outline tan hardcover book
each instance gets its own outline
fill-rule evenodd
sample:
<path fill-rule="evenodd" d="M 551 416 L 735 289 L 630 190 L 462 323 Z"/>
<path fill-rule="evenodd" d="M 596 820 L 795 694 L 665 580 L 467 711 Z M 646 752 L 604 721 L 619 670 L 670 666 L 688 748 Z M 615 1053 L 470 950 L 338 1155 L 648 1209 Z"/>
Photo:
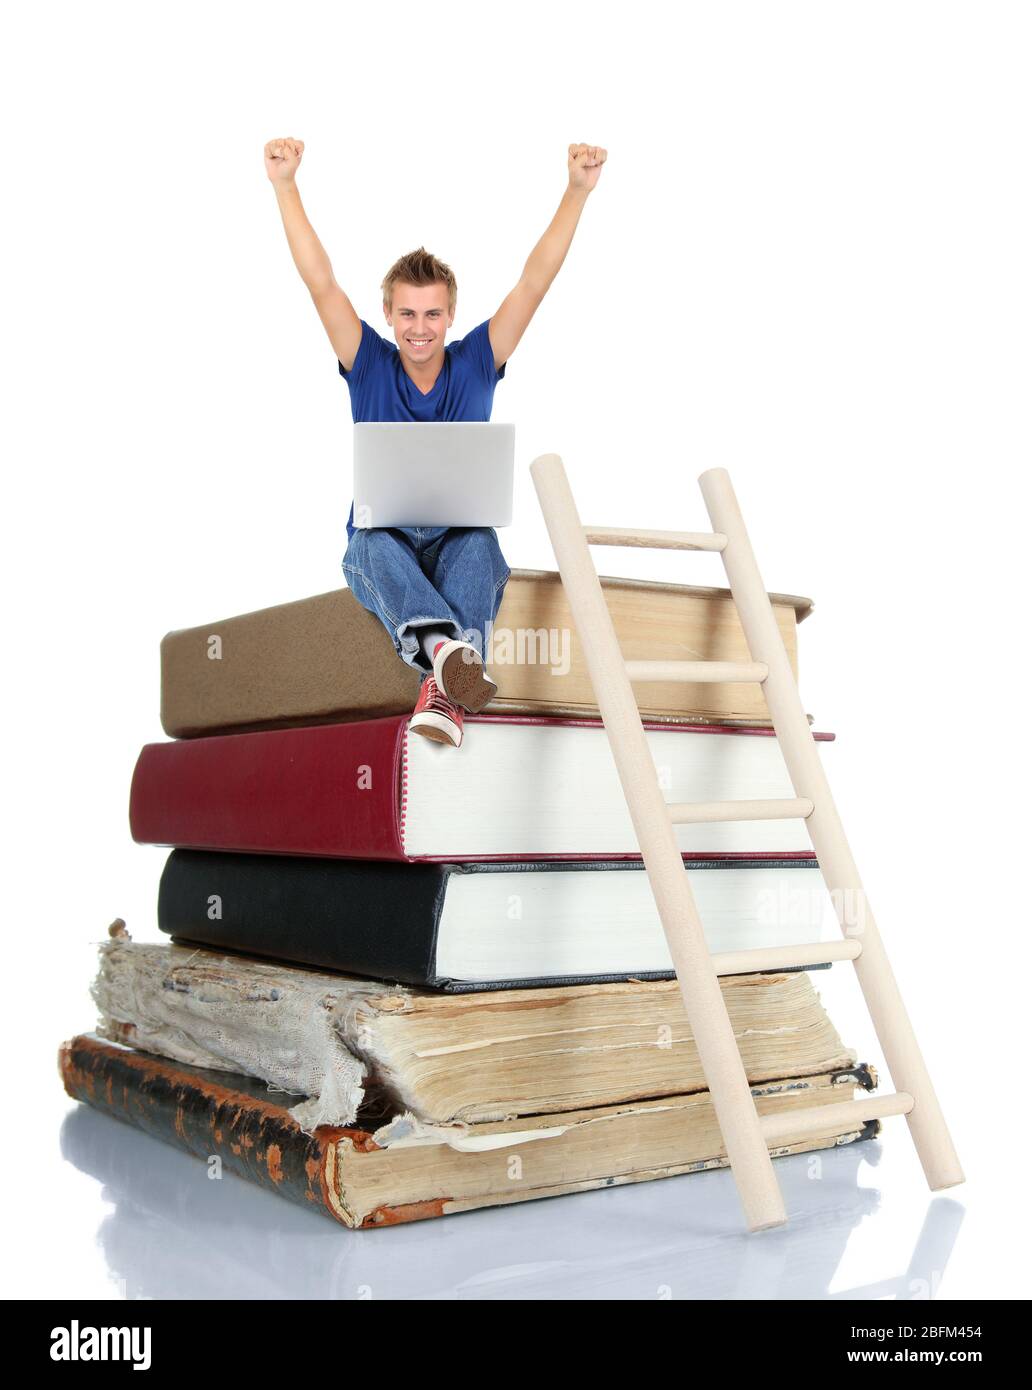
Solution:
<path fill-rule="evenodd" d="M 727 1166 L 709 1091 L 474 1126 L 426 1127 L 395 1118 L 340 1127 L 322 1126 L 307 1134 L 267 1086 L 248 1077 L 192 1067 L 83 1034 L 61 1045 L 58 1064 L 67 1094 L 211 1163 L 216 1157 L 225 1169 L 352 1228 L 375 1228 L 496 1206 Z M 853 1098 L 857 1088 L 872 1089 L 876 1080 L 868 1067 L 774 1080 L 752 1087 L 760 1115 L 804 1112 Z M 878 1133 L 878 1122 L 856 1123 L 846 1130 L 839 1118 L 815 1136 L 787 1135 L 774 1156 L 839 1146 Z"/>
<path fill-rule="evenodd" d="M 345 589 L 166 634 L 161 644 L 161 722 L 171 737 L 372 718 L 411 711 L 418 694 L 420 674 L 398 658 L 386 628 Z M 514 569 L 486 644 L 486 656 L 499 692 L 486 711 L 597 716 L 598 711 L 562 584 L 556 572 Z M 729 590 L 604 576 L 600 581 L 626 659 L 749 661 L 750 655 Z M 695 685 L 670 682 L 637 686 L 643 716 L 649 719 L 770 723 L 761 686 L 752 683 Z M 813 609 L 810 599 L 771 593 L 771 600 L 793 669 L 797 673 L 796 625 Z"/>

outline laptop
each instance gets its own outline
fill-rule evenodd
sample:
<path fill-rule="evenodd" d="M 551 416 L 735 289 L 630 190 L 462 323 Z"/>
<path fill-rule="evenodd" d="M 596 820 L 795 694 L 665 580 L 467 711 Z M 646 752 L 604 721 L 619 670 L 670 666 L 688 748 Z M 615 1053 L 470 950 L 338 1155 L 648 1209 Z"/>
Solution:
<path fill-rule="evenodd" d="M 515 427 L 512 423 L 442 422 L 366 422 L 354 424 L 354 524 L 355 528 L 439 526 L 505 527 L 512 524 Z"/>

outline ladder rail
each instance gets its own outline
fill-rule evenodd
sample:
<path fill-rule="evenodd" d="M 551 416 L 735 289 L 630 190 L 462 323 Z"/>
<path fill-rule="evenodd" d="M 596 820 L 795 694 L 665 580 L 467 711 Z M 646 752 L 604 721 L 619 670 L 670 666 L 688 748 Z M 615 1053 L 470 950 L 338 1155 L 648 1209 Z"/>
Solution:
<path fill-rule="evenodd" d="M 638 841 L 668 945 L 733 1174 L 751 1231 L 785 1223 L 786 1212 L 764 1136 L 677 842 L 675 830 L 657 778 L 641 717 L 601 586 L 561 460 L 555 454 L 538 457 L 531 465 L 531 472 Z"/>
<path fill-rule="evenodd" d="M 851 852 L 806 717 L 774 614 L 727 471 L 716 467 L 703 473 L 698 480 L 713 527 L 728 538 L 721 555 L 752 660 L 768 666 L 763 692 L 796 795 L 814 803 L 805 821 L 844 936 L 860 940 L 864 949 L 852 962 L 896 1089 L 914 1098 L 906 1119 L 929 1185 L 934 1191 L 964 1182 L 964 1175 Z"/>

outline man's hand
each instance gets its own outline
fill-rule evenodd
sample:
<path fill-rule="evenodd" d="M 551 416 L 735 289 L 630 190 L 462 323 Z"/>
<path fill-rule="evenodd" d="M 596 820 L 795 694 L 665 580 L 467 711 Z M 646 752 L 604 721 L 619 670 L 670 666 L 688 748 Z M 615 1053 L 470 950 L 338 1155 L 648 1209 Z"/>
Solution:
<path fill-rule="evenodd" d="M 594 189 L 600 176 L 602 166 L 608 157 L 605 148 L 588 146 L 584 144 L 570 144 L 568 153 L 569 187 L 589 192 Z"/>
<path fill-rule="evenodd" d="M 304 142 L 290 137 L 269 141 L 265 146 L 264 152 L 265 166 L 269 179 L 275 184 L 284 184 L 293 181 L 304 150 Z"/>

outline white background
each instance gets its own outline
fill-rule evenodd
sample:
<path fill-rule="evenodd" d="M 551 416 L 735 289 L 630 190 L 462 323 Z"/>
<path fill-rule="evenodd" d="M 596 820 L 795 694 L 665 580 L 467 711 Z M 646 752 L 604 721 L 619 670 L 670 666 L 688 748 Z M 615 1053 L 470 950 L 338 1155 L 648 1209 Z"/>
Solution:
<path fill-rule="evenodd" d="M 722 1193 L 713 1291 L 749 1296 L 850 1291 L 903 1275 L 923 1222 L 950 1226 L 952 1253 L 937 1277 L 941 1297 L 1027 1297 L 1028 1038 L 1027 477 L 1030 455 L 1029 7 L 1015 3 L 394 5 L 94 4 L 10 10 L 0 60 L 3 126 L 5 830 L 4 1143 L 10 1295 L 276 1294 L 287 1288 L 351 1298 L 374 1261 L 383 1297 L 399 1270 L 427 1269 L 415 1292 L 449 1298 L 519 1287 L 523 1296 L 703 1294 L 671 1273 Z M 713 464 L 731 470 L 769 588 L 813 596 L 817 609 L 800 630 L 803 702 L 839 742 L 826 756 L 834 790 L 970 1179 L 933 1211 L 902 1121 L 887 1122 L 880 1165 L 849 1179 L 841 1251 L 809 1286 L 784 1281 L 804 1234 L 743 1245 L 726 1173 L 410 1227 L 404 1234 L 355 1239 L 229 1179 L 220 1199 L 244 1215 L 214 1225 L 201 1165 L 99 1118 L 86 1138 L 107 1150 L 91 1175 L 73 1127 L 62 1161 L 57 1130 L 71 1106 L 56 1080 L 57 1042 L 92 1026 L 93 944 L 120 914 L 138 939 L 156 939 L 155 890 L 163 854 L 128 839 L 128 781 L 140 744 L 159 737 L 158 643 L 164 632 L 338 587 L 350 493 L 348 390 L 288 251 L 261 158 L 264 141 L 283 134 L 306 140 L 299 184 L 308 212 L 361 316 L 380 325 L 378 283 L 396 256 L 423 243 L 457 271 L 457 337 L 494 313 L 561 199 L 569 142 L 603 143 L 610 155 L 567 262 L 496 390 L 494 418 L 518 423 L 517 523 L 500 538 L 512 566 L 555 567 L 526 466 L 542 451 L 562 454 L 586 521 L 702 529 L 707 521 L 694 478 Z M 602 571 L 721 584 L 717 557 L 595 552 Z M 847 1043 L 876 1061 L 872 1032 L 845 967 L 819 986 Z M 620 1269 L 644 1268 L 644 1283 L 598 1281 L 591 1239 L 608 1226 L 630 1246 Z M 805 1181 L 791 1203 L 802 1233 L 826 1222 L 830 1190 Z M 289 1233 L 275 1259 L 254 1234 Z M 549 1278 L 507 1279 L 554 1258 Z"/>

